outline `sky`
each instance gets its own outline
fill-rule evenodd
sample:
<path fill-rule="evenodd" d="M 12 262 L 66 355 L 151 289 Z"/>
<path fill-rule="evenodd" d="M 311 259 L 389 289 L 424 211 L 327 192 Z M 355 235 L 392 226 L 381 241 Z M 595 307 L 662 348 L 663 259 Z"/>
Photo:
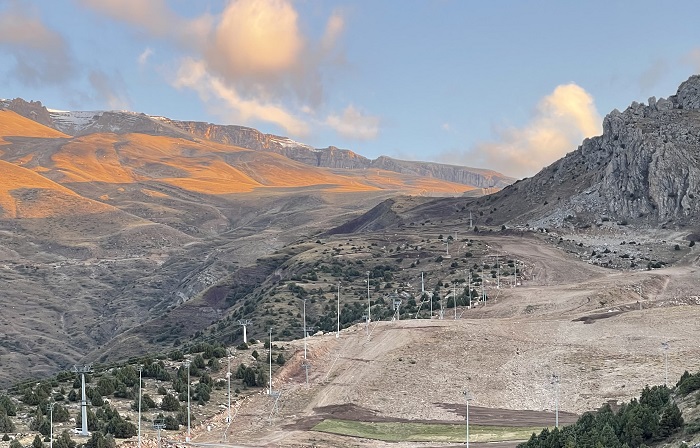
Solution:
<path fill-rule="evenodd" d="M 63 110 L 128 110 L 177 119 L 248 126 L 321 148 L 333 145 L 373 159 L 383 155 L 401 159 L 429 161 L 492 169 L 517 178 L 529 176 L 577 148 L 583 138 L 601 134 L 603 116 L 615 109 L 623 110 L 634 101 L 645 102 L 650 96 L 669 97 L 688 76 L 700 73 L 700 1 L 684 0 L 669 2 L 641 0 L 619 1 L 425 0 L 0 0 L 0 98 L 41 101 L 47 108 Z"/>

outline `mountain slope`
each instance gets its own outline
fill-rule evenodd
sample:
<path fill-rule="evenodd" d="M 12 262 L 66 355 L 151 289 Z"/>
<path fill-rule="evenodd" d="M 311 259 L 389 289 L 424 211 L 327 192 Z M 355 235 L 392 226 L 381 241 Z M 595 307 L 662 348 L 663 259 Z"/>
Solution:
<path fill-rule="evenodd" d="M 0 107 L 15 111 L 24 116 L 73 136 L 82 136 L 95 133 L 110 133 L 123 134 L 136 133 L 174 137 L 189 139 L 197 138 L 258 151 L 264 151 L 278 153 L 290 159 L 310 166 L 354 171 L 372 168 L 393 171 L 398 173 L 433 178 L 453 183 L 469 185 L 473 188 L 500 188 L 511 183 L 515 180 L 494 171 L 433 163 L 404 161 L 383 157 L 373 160 L 368 159 L 349 150 L 332 147 L 317 149 L 284 137 L 263 133 L 251 128 L 234 125 L 219 125 L 201 122 L 172 120 L 166 117 L 154 117 L 127 111 L 68 111 L 48 110 L 39 102 L 26 102 L 20 98 L 0 103 Z"/>

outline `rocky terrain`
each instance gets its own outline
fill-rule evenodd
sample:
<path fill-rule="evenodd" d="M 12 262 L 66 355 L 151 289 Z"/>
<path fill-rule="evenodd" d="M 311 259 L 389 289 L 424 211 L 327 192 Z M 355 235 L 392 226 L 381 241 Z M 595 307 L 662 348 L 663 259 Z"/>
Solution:
<path fill-rule="evenodd" d="M 419 193 L 437 178 L 419 166 L 385 159 L 378 162 L 394 168 L 349 176 L 344 168 L 325 168 L 297 162 L 263 148 L 251 150 L 223 144 L 226 129 L 194 124 L 187 131 L 164 119 L 155 120 L 163 129 L 129 134 L 92 134 L 76 137 L 44 127 L 3 135 L 2 166 L 20 184 L 4 190 L 2 230 L 3 321 L 2 359 L 40 375 L 79 360 L 106 362 L 197 342 L 237 343 L 241 337 L 240 319 L 252 320 L 248 333 L 293 341 L 303 336 L 304 315 L 312 332 L 322 331 L 311 343 L 312 392 L 303 392 L 301 363 L 293 363 L 276 378 L 287 400 L 279 425 L 269 429 L 269 396 L 241 404 L 242 445 L 283 444 L 300 446 L 326 436 L 325 446 L 342 446 L 335 436 L 309 435 L 305 418 L 319 418 L 330 407 L 350 403 L 382 418 L 462 421 L 456 410 L 462 388 L 469 388 L 483 407 L 552 412 L 548 379 L 554 371 L 562 377 L 562 409 L 578 414 L 605 401 L 628 401 L 643 385 L 660 383 L 661 342 L 671 341 L 670 378 L 698 368 L 695 338 L 698 304 L 698 192 L 700 141 L 700 75 L 682 84 L 675 95 L 607 115 L 603 132 L 536 175 L 484 197 L 429 198 Z M 425 182 L 404 194 L 388 187 L 391 172 Z M 249 132 L 249 138 L 272 146 L 294 145 L 286 139 Z M 63 211 L 75 206 L 92 212 L 85 221 Z M 37 175 L 49 183 L 28 189 L 21 181 Z M 368 312 L 374 323 L 369 338 L 361 335 Z M 334 338 L 338 302 L 343 339 Z M 219 435 L 201 435 L 201 442 L 217 442 Z M 292 436 L 283 424 L 296 421 Z M 0 124 L 11 130 L 10 114 Z M 49 208 L 59 198 L 65 206 Z"/>

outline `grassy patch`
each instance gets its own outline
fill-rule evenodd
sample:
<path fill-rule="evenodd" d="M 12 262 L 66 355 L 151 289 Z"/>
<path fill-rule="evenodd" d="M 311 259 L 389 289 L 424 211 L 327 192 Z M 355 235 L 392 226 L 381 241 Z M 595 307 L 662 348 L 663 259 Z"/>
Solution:
<path fill-rule="evenodd" d="M 457 442 L 464 441 L 466 429 L 464 424 L 437 424 L 393 422 L 367 422 L 327 419 L 314 426 L 314 431 L 393 442 L 407 441 L 412 442 Z M 514 440 L 527 440 L 533 432 L 539 433 L 543 429 L 538 427 L 509 427 L 470 425 L 470 442 L 488 442 Z"/>

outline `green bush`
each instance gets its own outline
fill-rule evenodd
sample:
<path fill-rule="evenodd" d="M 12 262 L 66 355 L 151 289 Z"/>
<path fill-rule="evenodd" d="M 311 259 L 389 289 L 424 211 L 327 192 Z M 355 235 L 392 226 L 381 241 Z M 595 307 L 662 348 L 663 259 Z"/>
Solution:
<path fill-rule="evenodd" d="M 181 408 L 177 398 L 170 394 L 166 394 L 163 398 L 160 406 L 162 410 L 167 411 L 177 411 Z"/>

